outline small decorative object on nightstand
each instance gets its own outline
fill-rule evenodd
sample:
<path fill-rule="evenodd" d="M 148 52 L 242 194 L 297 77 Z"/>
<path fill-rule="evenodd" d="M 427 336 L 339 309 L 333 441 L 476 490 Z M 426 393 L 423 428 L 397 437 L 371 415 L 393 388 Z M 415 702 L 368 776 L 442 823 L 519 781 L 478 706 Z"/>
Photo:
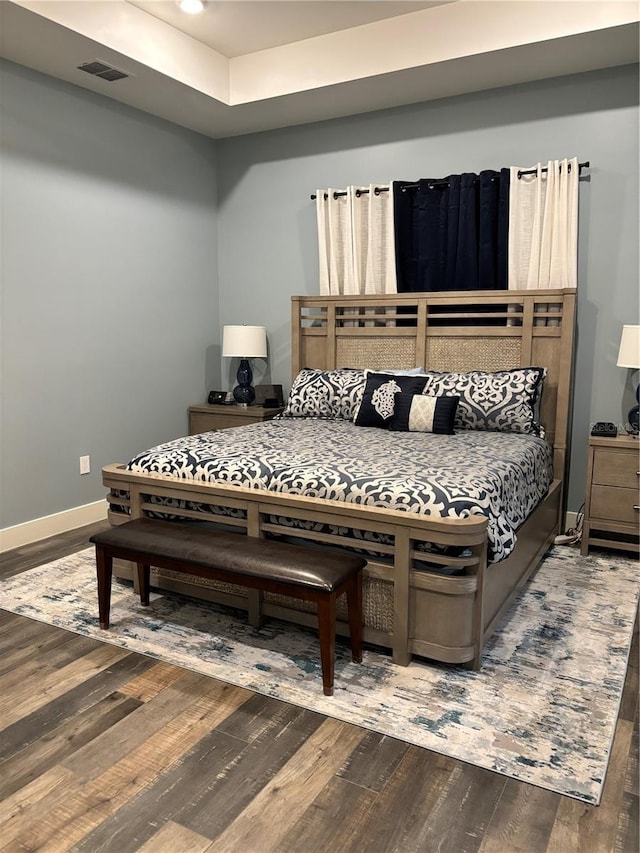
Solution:
<path fill-rule="evenodd" d="M 259 406 L 219 405 L 194 405 L 189 408 L 189 434 L 192 435 L 213 430 L 219 430 L 269 420 L 282 412 L 284 407 L 272 408 L 267 408 Z"/>
<path fill-rule="evenodd" d="M 589 441 L 589 449 L 587 475 L 587 488 L 581 550 L 582 555 L 587 555 L 592 545 L 639 552 L 640 499 L 638 490 L 640 481 L 640 466 L 639 443 L 637 439 L 629 436 L 601 437 L 592 435 Z"/>

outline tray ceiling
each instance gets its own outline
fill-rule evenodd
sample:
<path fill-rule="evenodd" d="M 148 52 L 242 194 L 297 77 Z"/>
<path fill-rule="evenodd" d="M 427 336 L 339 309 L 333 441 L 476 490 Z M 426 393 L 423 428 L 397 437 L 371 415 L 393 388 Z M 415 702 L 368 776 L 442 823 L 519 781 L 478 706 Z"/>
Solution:
<path fill-rule="evenodd" d="M 316 121 L 540 79 L 638 62 L 638 2 L 581 0 L 455 0 L 436 2 L 381 0 L 346 2 L 339 0 L 210 0 L 200 16 L 186 16 L 172 0 L 6 0 L 0 3 L 0 56 L 216 138 Z M 126 74 L 115 81 L 83 73 L 77 67 L 97 60 Z"/>

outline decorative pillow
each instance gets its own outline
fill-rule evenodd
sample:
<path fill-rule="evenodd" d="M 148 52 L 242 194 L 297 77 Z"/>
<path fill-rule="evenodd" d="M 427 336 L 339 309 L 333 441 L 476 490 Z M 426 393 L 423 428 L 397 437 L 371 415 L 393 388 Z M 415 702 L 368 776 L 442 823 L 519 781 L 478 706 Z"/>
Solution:
<path fill-rule="evenodd" d="M 427 373 L 424 393 L 430 395 L 459 395 L 459 400 L 455 421 L 455 428 L 462 429 L 484 430 L 544 435 L 543 426 L 537 421 L 536 409 L 547 370 L 541 367 L 527 367 L 494 372 L 474 371 L 466 373 Z"/>
<path fill-rule="evenodd" d="M 327 419 L 342 419 L 353 420 L 365 385 L 365 370 L 344 368 L 328 371 L 306 368 L 299 372 L 292 385 L 284 412 L 280 417 L 311 417 Z"/>
<path fill-rule="evenodd" d="M 424 388 L 426 376 L 405 376 L 369 371 L 365 371 L 366 381 L 361 403 L 356 413 L 354 420 L 356 425 L 393 429 L 396 417 L 400 422 L 407 421 L 411 395 L 421 392 Z"/>
<path fill-rule="evenodd" d="M 397 413 L 390 428 L 399 431 L 415 431 L 439 434 L 453 434 L 456 413 L 459 397 L 455 396 L 431 396 L 424 393 L 409 395 L 408 406 L 403 401 L 396 408 Z"/>

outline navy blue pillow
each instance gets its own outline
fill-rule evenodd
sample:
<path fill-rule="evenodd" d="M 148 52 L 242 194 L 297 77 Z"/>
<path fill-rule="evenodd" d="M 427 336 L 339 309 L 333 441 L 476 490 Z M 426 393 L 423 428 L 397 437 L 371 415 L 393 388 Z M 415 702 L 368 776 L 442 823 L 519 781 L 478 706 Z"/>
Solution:
<path fill-rule="evenodd" d="M 420 394 L 426 383 L 426 376 L 403 376 L 369 371 L 365 371 L 366 382 L 362 400 L 354 418 L 355 425 L 362 426 L 396 429 L 395 423 L 407 422 L 410 399 L 413 394 Z"/>

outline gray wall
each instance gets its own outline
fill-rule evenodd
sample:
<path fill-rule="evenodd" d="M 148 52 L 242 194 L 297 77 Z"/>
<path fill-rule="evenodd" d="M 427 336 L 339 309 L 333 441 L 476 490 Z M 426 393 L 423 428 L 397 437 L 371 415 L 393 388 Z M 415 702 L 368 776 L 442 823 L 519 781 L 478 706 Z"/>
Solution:
<path fill-rule="evenodd" d="M 187 432 L 187 406 L 205 400 L 206 387 L 219 385 L 216 180 L 215 144 L 211 140 L 145 114 L 10 63 L 0 66 L 2 167 L 1 304 L 0 529 L 104 498 L 100 469 L 104 463 L 125 460 L 137 451 Z M 91 474 L 79 476 L 79 456 L 91 455 Z"/>
<path fill-rule="evenodd" d="M 254 365 L 255 380 L 290 385 L 289 324 L 290 295 L 317 293 L 317 244 L 314 206 L 308 197 L 317 187 L 430 176 L 576 155 L 592 164 L 580 189 L 579 324 L 569 509 L 578 510 L 583 498 L 589 424 L 598 419 L 621 420 L 632 401 L 632 374 L 615 366 L 621 324 L 638 321 L 638 77 L 636 66 L 578 75 L 354 117 L 215 142 L 90 93 L 8 63 L 3 63 L 1 111 L 2 153 L 1 309 L 0 528 L 101 499 L 100 466 L 187 431 L 187 405 L 204 400 L 208 388 L 234 386 L 235 360 L 220 359 L 221 328 L 226 323 L 258 323 L 267 325 L 271 357 Z M 77 458 L 90 453 L 93 473 L 80 478 Z"/>
<path fill-rule="evenodd" d="M 622 323 L 638 323 L 638 69 L 635 65 L 533 83 L 316 124 L 225 140 L 219 143 L 219 213 L 221 322 L 266 322 L 271 346 L 267 381 L 290 383 L 289 334 L 289 296 L 317 293 L 317 241 L 314 204 L 308 196 L 317 188 L 433 176 L 512 165 L 529 165 L 549 159 L 575 156 L 592 163 L 580 185 L 578 335 L 573 436 L 568 509 L 577 511 L 584 500 L 587 437 L 594 420 L 623 421 L 632 401 L 632 374 L 615 366 Z"/>

